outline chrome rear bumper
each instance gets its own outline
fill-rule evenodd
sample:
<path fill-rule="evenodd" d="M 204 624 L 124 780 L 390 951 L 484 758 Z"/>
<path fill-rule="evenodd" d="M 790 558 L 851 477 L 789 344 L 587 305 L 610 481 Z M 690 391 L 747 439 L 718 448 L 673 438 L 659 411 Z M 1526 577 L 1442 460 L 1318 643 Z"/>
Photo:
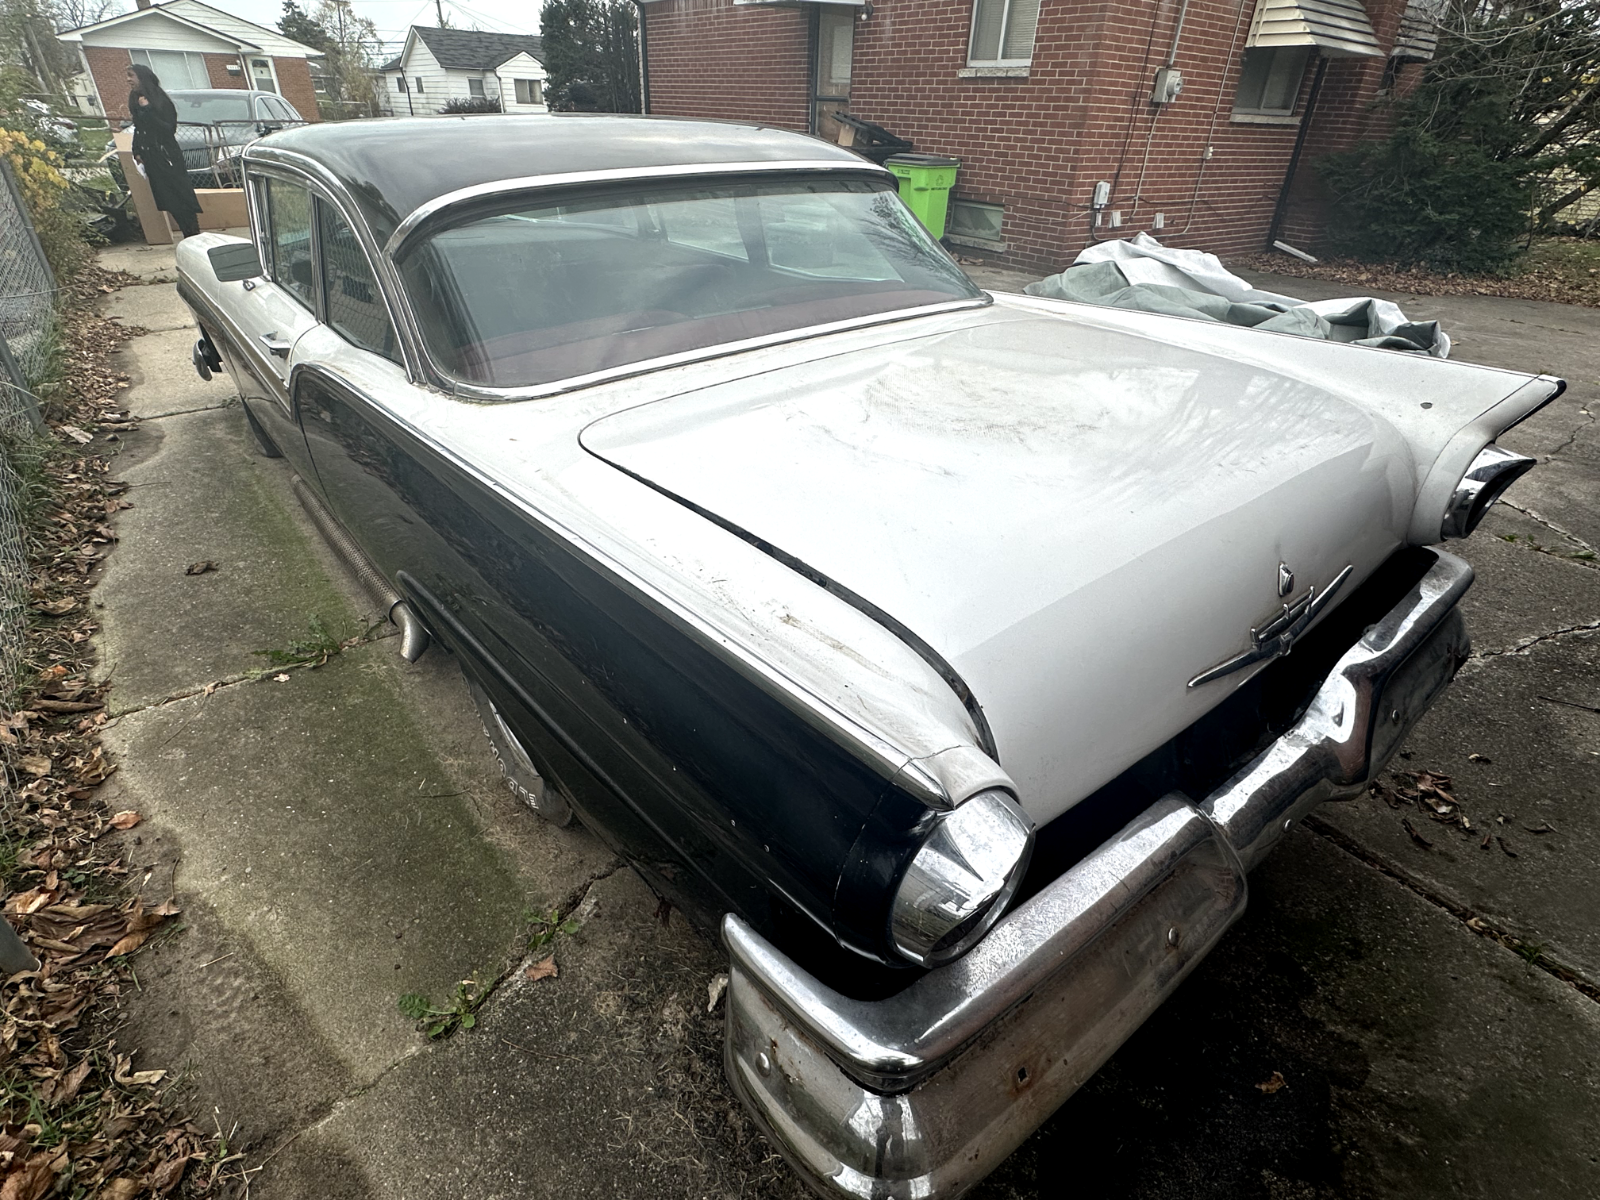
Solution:
<path fill-rule="evenodd" d="M 767 1134 L 806 1181 L 823 1195 L 886 1198 L 955 1197 L 982 1178 L 1092 1075 L 1182 981 L 1245 909 L 1247 873 L 1303 815 L 1325 800 L 1359 793 L 1383 765 L 1468 656 L 1466 630 L 1455 605 L 1472 581 L 1471 568 L 1441 552 L 1435 564 L 1402 602 L 1363 635 L 1328 675 L 1303 719 L 1232 779 L 1197 805 L 1178 793 L 1164 798 L 1002 921 L 973 951 L 882 1002 L 853 1001 L 813 979 L 736 916 L 725 917 L 722 934 L 732 957 L 724 1067 L 735 1089 Z"/>

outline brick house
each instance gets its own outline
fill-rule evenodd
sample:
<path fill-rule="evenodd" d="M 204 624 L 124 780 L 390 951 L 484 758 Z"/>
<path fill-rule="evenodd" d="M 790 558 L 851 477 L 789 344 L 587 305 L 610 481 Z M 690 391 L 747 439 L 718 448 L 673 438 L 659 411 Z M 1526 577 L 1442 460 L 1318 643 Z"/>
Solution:
<path fill-rule="evenodd" d="M 917 150 L 961 159 L 947 231 L 948 239 L 1015 267 L 1060 270 L 1087 243 L 1147 229 L 1168 243 L 1228 254 L 1262 249 L 1272 237 L 1315 246 L 1324 222 L 1313 160 L 1375 131 L 1373 101 L 1433 52 L 1435 0 L 847 0 L 644 0 L 641 7 L 648 110 L 658 114 L 753 119 L 842 141 L 834 112 L 845 110 L 913 142 Z"/>
<path fill-rule="evenodd" d="M 62 42 L 78 51 L 96 109 L 113 120 L 128 120 L 126 70 L 134 61 L 150 66 L 167 90 L 215 88 L 268 90 L 281 94 L 308 121 L 320 121 L 317 98 L 307 60 L 321 56 L 315 49 L 196 0 L 169 0 L 165 3 L 137 0 L 137 10 L 58 35 Z"/>

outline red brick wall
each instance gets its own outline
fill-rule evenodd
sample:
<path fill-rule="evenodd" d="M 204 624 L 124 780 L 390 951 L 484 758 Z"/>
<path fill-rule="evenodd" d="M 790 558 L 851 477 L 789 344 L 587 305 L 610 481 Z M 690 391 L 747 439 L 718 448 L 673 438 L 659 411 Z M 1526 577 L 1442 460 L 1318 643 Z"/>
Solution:
<path fill-rule="evenodd" d="M 129 89 L 125 75 L 131 63 L 131 57 L 127 49 L 84 45 L 83 50 L 106 116 L 113 119 L 128 120 L 127 99 Z"/>
<path fill-rule="evenodd" d="M 245 78 L 239 56 L 235 54 L 206 53 L 204 57 L 211 88 L 226 89 L 248 90 L 249 85 Z M 230 65 L 235 69 L 231 74 L 227 69 Z"/>
<path fill-rule="evenodd" d="M 955 196 L 1005 206 L 1006 261 L 1037 270 L 1061 269 L 1094 237 L 1128 236 L 1164 214 L 1163 242 L 1229 254 L 1262 248 L 1296 139 L 1297 125 L 1244 123 L 1230 118 L 1254 0 L 1191 0 L 1176 61 L 1186 85 L 1179 102 L 1158 110 L 1147 103 L 1153 75 L 1165 58 L 1179 6 L 1176 0 L 1044 0 L 1028 78 L 963 79 L 973 0 L 877 0 L 872 18 L 857 25 L 850 111 L 914 141 L 919 151 L 950 154 L 963 160 Z M 731 0 L 665 0 L 648 5 L 652 110 L 660 114 L 757 118 L 804 130 L 808 46 L 804 17 L 792 10 L 732 5 Z M 1370 105 L 1382 76 L 1382 59 L 1332 61 L 1296 178 L 1294 213 L 1282 236 L 1312 241 L 1321 227 L 1314 159 L 1357 138 L 1373 125 Z M 1123 227 L 1092 229 L 1088 207 L 1096 180 L 1114 184 L 1110 208 L 1123 212 Z M 1389 46 L 1404 0 L 1366 0 L 1382 45 Z M 1302 110 L 1315 62 L 1302 85 Z"/>
<path fill-rule="evenodd" d="M 809 126 L 809 20 L 803 8 L 753 6 L 734 8 L 730 0 L 667 0 L 642 6 L 648 42 L 651 110 L 658 114 L 749 120 L 801 131 Z"/>
<path fill-rule="evenodd" d="M 273 59 L 281 93 L 307 122 L 317 122 L 321 120 L 315 91 L 306 58 L 277 58 Z"/>

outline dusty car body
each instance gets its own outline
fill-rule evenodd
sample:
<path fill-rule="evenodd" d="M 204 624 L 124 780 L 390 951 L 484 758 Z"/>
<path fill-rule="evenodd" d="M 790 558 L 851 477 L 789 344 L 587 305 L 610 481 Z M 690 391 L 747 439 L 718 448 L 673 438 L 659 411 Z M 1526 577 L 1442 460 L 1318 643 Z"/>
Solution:
<path fill-rule="evenodd" d="M 179 246 L 180 290 L 201 324 L 197 368 L 229 367 L 262 445 L 290 459 L 309 508 L 382 597 L 410 655 L 437 640 L 462 660 L 505 758 L 531 761 L 544 780 L 521 791 L 548 818 L 576 812 L 666 895 L 720 930 L 731 959 L 725 1066 L 733 1087 L 797 1171 L 825 1195 L 954 1196 L 981 1178 L 1103 1063 L 1242 913 L 1249 869 L 1315 804 L 1365 787 L 1469 653 L 1458 602 L 1472 572 L 1434 544 L 1463 535 L 1529 462 L 1494 446 L 1495 436 L 1560 393 L 1561 381 L 1167 317 L 978 291 L 903 210 L 888 173 L 842 149 L 771 128 L 631 118 L 471 117 L 308 126 L 252 143 L 244 158 L 257 245 L 208 233 Z"/>

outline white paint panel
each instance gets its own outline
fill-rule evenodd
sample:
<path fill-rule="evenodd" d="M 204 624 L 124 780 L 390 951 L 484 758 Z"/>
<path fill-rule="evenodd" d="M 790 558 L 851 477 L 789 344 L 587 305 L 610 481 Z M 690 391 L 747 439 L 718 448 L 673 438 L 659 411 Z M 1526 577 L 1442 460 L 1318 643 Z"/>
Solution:
<path fill-rule="evenodd" d="M 122 22 L 104 29 L 86 32 L 82 36 L 83 44 L 94 46 L 219 53 L 237 53 L 236 43 L 202 31 L 166 17 L 157 10 L 152 10 L 143 20 Z"/>

